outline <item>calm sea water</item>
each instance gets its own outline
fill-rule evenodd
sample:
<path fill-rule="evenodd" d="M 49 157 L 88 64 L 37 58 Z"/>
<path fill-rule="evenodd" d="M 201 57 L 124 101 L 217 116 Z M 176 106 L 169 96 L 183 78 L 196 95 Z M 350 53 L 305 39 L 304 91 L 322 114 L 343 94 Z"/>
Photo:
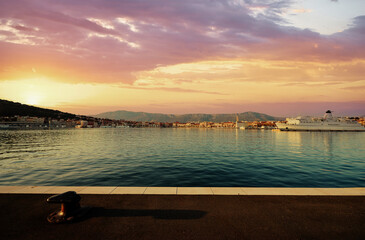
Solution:
<path fill-rule="evenodd" d="M 50 130 L 0 131 L 0 185 L 51 185 L 70 186 L 74 185 L 93 186 L 210 186 L 283 187 L 365 187 L 365 133 L 323 132 L 285 132 L 260 130 L 211 129 L 142 129 L 84 129 Z"/>

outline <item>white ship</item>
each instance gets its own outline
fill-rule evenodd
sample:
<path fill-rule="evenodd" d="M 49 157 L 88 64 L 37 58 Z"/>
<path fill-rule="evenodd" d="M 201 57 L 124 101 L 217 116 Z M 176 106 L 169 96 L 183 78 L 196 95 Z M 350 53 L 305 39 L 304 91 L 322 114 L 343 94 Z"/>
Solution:
<path fill-rule="evenodd" d="M 329 109 L 325 114 L 323 118 L 306 117 L 288 118 L 286 119 L 286 123 L 282 123 L 278 122 L 276 124 L 278 128 L 282 131 L 365 131 L 365 127 L 356 121 L 351 119 L 343 118 L 333 118 L 332 113 Z"/>

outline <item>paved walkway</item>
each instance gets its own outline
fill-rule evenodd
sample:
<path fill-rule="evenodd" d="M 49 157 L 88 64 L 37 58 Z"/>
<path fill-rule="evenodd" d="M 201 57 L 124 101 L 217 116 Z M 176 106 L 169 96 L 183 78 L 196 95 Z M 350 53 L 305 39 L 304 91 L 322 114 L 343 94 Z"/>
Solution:
<path fill-rule="evenodd" d="M 148 187 L 140 194 L 112 194 L 119 189 L 114 187 L 108 194 L 82 194 L 81 205 L 93 207 L 85 219 L 75 223 L 54 225 L 47 222 L 46 216 L 60 206 L 46 203 L 46 199 L 53 194 L 24 194 L 18 193 L 0 194 L 0 239 L 170 239 L 365 239 L 365 196 L 331 196 L 327 195 L 313 196 L 280 196 L 268 195 L 264 196 L 246 195 L 212 195 L 217 192 L 215 188 L 211 188 L 212 193 L 208 195 L 179 195 L 179 187 L 173 195 L 161 195 L 149 194 Z M 58 192 L 50 189 L 48 191 Z"/>

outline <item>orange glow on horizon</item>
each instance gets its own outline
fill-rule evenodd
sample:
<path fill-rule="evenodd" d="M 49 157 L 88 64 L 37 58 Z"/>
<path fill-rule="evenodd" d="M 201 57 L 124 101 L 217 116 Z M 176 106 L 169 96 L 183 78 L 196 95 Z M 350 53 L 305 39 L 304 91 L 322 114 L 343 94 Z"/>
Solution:
<path fill-rule="evenodd" d="M 111 110 L 127 110 L 149 111 L 157 106 L 161 106 L 160 112 L 174 113 L 173 106 L 183 109 L 192 109 L 199 104 L 202 106 L 207 105 L 253 104 L 257 102 L 266 103 L 299 102 L 336 102 L 340 97 L 344 102 L 363 101 L 363 88 L 365 81 L 359 80 L 362 76 L 349 75 L 348 68 L 356 69 L 365 65 L 364 61 L 322 63 L 316 62 L 265 61 L 261 60 L 243 61 L 234 61 L 216 61 L 187 63 L 161 67 L 148 71 L 143 71 L 135 74 L 137 78 L 133 84 L 97 83 L 73 83 L 57 81 L 53 77 L 34 78 L 4 81 L 0 82 L 0 95 L 6 99 L 43 107 L 51 107 L 76 113 L 93 114 Z"/>

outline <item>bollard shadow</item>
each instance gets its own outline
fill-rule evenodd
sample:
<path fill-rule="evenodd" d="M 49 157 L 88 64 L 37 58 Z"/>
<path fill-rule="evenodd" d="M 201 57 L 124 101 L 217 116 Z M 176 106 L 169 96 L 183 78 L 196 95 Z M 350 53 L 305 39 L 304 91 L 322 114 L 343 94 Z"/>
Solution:
<path fill-rule="evenodd" d="M 95 207 L 91 209 L 90 214 L 96 217 L 138 217 L 151 216 L 157 219 L 198 219 L 203 217 L 207 213 L 199 210 L 187 210 L 165 209 L 151 209 L 153 210 L 147 209 L 107 209 L 100 207 Z"/>
<path fill-rule="evenodd" d="M 82 217 L 74 220 L 78 222 L 86 220 L 91 218 L 104 217 L 108 218 L 109 217 L 115 218 L 120 217 L 143 217 L 150 216 L 156 219 L 178 220 L 181 219 L 181 220 L 198 219 L 203 217 L 206 215 L 206 211 L 194 210 L 188 210 L 166 209 L 151 209 L 153 210 L 147 209 L 108 209 L 101 207 L 93 207 L 89 209 L 87 214 Z"/>

